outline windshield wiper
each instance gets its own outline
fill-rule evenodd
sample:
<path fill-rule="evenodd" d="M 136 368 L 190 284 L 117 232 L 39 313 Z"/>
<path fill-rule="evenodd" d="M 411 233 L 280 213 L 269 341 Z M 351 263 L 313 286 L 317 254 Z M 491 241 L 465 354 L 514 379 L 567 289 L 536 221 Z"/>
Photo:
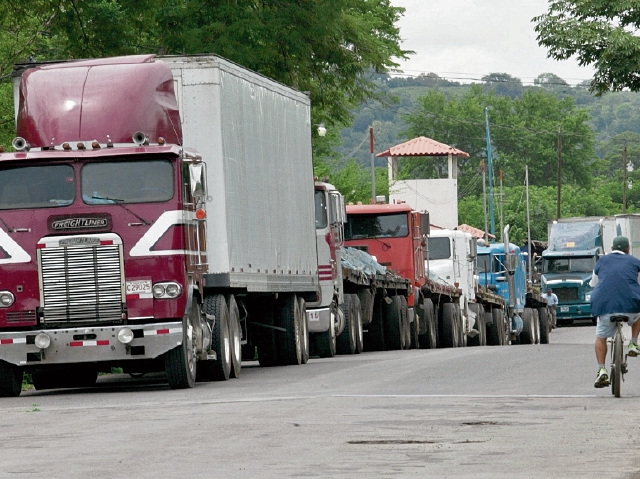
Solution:
<path fill-rule="evenodd" d="M 150 223 L 140 216 L 124 205 L 125 200 L 121 199 L 112 198 L 104 196 L 92 196 L 92 199 L 111 201 L 124 209 L 141 221 L 146 225 L 150 225 Z"/>

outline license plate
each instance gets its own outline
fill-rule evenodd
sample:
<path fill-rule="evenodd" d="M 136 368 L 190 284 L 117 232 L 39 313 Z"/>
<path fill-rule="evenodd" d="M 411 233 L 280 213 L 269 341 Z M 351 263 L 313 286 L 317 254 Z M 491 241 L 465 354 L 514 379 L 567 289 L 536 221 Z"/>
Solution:
<path fill-rule="evenodd" d="M 152 293 L 152 284 L 151 280 L 135 280 L 131 281 L 126 281 L 126 294 L 131 294 Z"/>
<path fill-rule="evenodd" d="M 569 307 L 567 306 L 561 306 L 560 309 L 561 312 L 569 312 Z"/>

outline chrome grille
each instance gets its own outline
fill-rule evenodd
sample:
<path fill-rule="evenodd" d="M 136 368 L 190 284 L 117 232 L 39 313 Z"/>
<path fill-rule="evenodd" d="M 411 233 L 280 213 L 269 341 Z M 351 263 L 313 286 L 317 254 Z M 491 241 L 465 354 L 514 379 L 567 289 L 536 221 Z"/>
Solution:
<path fill-rule="evenodd" d="M 42 301 L 45 322 L 82 321 L 118 321 L 122 319 L 123 287 L 121 245 L 92 245 L 44 248 L 39 250 L 39 254 L 42 294 Z"/>
<path fill-rule="evenodd" d="M 554 288 L 553 291 L 557 296 L 559 301 L 573 301 L 578 300 L 578 287 L 574 288 Z"/>

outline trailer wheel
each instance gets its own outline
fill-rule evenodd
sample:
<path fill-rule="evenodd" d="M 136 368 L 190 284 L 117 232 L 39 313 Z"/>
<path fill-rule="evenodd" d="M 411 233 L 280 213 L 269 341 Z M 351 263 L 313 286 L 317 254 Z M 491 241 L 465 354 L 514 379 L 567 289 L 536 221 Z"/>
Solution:
<path fill-rule="evenodd" d="M 525 308 L 522 314 L 523 327 L 523 331 L 519 334 L 519 340 L 520 344 L 533 344 L 534 342 L 533 320 L 533 316 L 531 308 Z"/>
<path fill-rule="evenodd" d="M 410 330 L 410 338 L 411 340 L 410 345 L 410 349 L 420 349 L 419 318 L 418 313 L 416 305 L 413 309 L 414 313 L 413 316 L 414 320 L 409 324 Z"/>
<path fill-rule="evenodd" d="M 447 348 L 458 347 L 458 332 L 456 326 L 456 311 L 455 304 L 451 303 L 444 303 L 442 306 L 442 328 L 440 342 L 441 347 Z"/>
<path fill-rule="evenodd" d="M 405 335 L 402 308 L 402 303 L 401 296 L 397 295 L 391 298 L 391 302 L 386 304 L 385 312 L 384 331 L 388 350 L 400 350 L 405 348 Z"/>
<path fill-rule="evenodd" d="M 361 289 L 357 293 L 361 307 L 361 317 L 363 325 L 367 325 L 371 323 L 373 316 L 373 295 L 371 291 L 367 289 Z"/>
<path fill-rule="evenodd" d="M 198 374 L 198 379 L 221 381 L 229 379 L 232 367 L 232 353 L 231 334 L 229 324 L 229 309 L 224 296 L 220 294 L 205 296 L 204 300 L 203 309 L 206 315 L 215 316 L 215 322 L 212 328 L 212 338 L 211 351 L 216 352 L 217 360 L 212 360 L 200 361 L 198 367 L 201 371 Z"/>
<path fill-rule="evenodd" d="M 491 316 L 491 322 L 487 326 L 487 344 L 493 346 L 499 346 L 504 344 L 503 339 L 504 333 L 501 333 L 502 324 L 503 320 L 501 314 L 501 310 L 497 308 L 493 308 L 491 311 L 486 313 L 486 314 Z"/>
<path fill-rule="evenodd" d="M 355 320 L 354 305 L 352 295 L 345 294 L 343 303 L 341 306 L 345 320 L 345 325 L 342 332 L 337 339 L 337 354 L 354 354 L 356 347 L 356 329 Z"/>
<path fill-rule="evenodd" d="M 257 347 L 258 360 L 261 367 L 270 367 L 278 365 L 276 337 L 274 327 L 274 301 L 269 299 L 253 307 L 254 323 L 252 327 L 252 338 L 255 338 L 255 342 Z"/>
<path fill-rule="evenodd" d="M 297 365 L 302 364 L 302 345 L 301 324 L 298 300 L 295 294 L 284 295 L 284 297 L 278 309 L 278 325 L 286 331 L 276 331 L 276 340 L 279 347 L 279 359 L 281 364 L 286 365 Z"/>
<path fill-rule="evenodd" d="M 407 298 L 404 295 L 400 296 L 401 300 L 402 324 L 403 329 L 404 333 L 404 344 L 403 349 L 410 349 L 411 345 L 411 332 L 409 318 Z"/>
<path fill-rule="evenodd" d="M 308 327 L 306 305 L 306 301 L 302 298 L 298 298 L 298 304 L 300 321 L 301 347 L 301 363 L 304 364 L 308 363 L 310 352 L 310 343 Z"/>
<path fill-rule="evenodd" d="M 384 324 L 384 314 L 383 299 L 377 295 L 372 298 L 372 312 L 371 321 L 367 328 L 367 333 L 364 337 L 364 343 L 365 351 L 381 351 L 385 349 Z"/>
<path fill-rule="evenodd" d="M 422 308 L 425 327 L 425 333 L 419 336 L 420 349 L 435 349 L 437 346 L 437 320 L 434 311 L 434 306 L 432 301 L 429 297 L 422 300 Z"/>
<path fill-rule="evenodd" d="M 542 307 L 537 309 L 539 318 L 540 326 L 540 344 L 549 344 L 549 329 L 550 329 L 549 325 L 548 312 L 546 307 Z"/>
<path fill-rule="evenodd" d="M 183 317 L 182 326 L 182 340 L 180 345 L 164 354 L 165 368 L 168 378 L 169 385 L 171 389 L 182 389 L 194 387 L 196 379 L 196 334 L 194 334 L 193 321 L 193 316 L 200 313 L 196 300 L 194 298 L 192 306 L 191 315 Z"/>
<path fill-rule="evenodd" d="M 0 397 L 16 397 L 20 395 L 22 387 L 23 375 L 23 370 L 19 367 L 10 363 L 0 360 Z"/>
<path fill-rule="evenodd" d="M 330 304 L 331 316 L 331 322 L 328 330 L 322 333 L 319 333 L 315 335 L 317 353 L 321 358 L 334 357 L 336 353 L 336 339 L 335 332 L 336 318 L 338 313 L 335 301 Z"/>
<path fill-rule="evenodd" d="M 540 344 L 540 328 L 539 317 L 537 309 L 533 308 L 530 310 L 532 311 L 533 325 L 534 344 Z"/>
<path fill-rule="evenodd" d="M 356 348 L 355 353 L 360 354 L 363 350 L 363 345 L 364 341 L 363 336 L 362 309 L 359 297 L 356 293 L 351 296 L 353 300 L 354 308 L 356 331 Z"/>
<path fill-rule="evenodd" d="M 229 310 L 229 324 L 231 353 L 231 368 L 230 377 L 236 378 L 240 377 L 242 355 L 241 342 L 241 336 L 240 313 L 234 295 L 231 294 L 226 297 Z"/>

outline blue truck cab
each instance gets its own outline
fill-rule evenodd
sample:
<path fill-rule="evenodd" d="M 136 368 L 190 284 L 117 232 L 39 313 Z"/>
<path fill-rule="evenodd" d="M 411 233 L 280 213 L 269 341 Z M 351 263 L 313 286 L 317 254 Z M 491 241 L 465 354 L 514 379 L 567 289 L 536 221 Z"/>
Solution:
<path fill-rule="evenodd" d="M 592 218 L 569 218 L 558 221 L 552 221 L 549 225 L 549 248 L 542 253 L 541 291 L 544 293 L 547 289 L 551 288 L 558 298 L 557 318 L 558 324 L 569 324 L 578 319 L 592 319 L 590 302 L 592 289 L 589 285 L 596 262 L 600 255 L 605 254 L 605 245 L 610 245 L 617 232 L 614 218 L 590 217 Z"/>
<path fill-rule="evenodd" d="M 494 243 L 477 247 L 477 271 L 479 284 L 488 288 L 503 297 L 509 308 L 509 316 L 511 320 L 511 331 L 517 335 L 522 331 L 522 320 L 520 316 L 525 309 L 527 288 L 526 287 L 526 265 L 523 253 L 519 247 L 513 244 L 509 244 L 509 255 L 507 256 L 504 243 Z M 508 281 L 511 274 L 513 281 Z"/>

